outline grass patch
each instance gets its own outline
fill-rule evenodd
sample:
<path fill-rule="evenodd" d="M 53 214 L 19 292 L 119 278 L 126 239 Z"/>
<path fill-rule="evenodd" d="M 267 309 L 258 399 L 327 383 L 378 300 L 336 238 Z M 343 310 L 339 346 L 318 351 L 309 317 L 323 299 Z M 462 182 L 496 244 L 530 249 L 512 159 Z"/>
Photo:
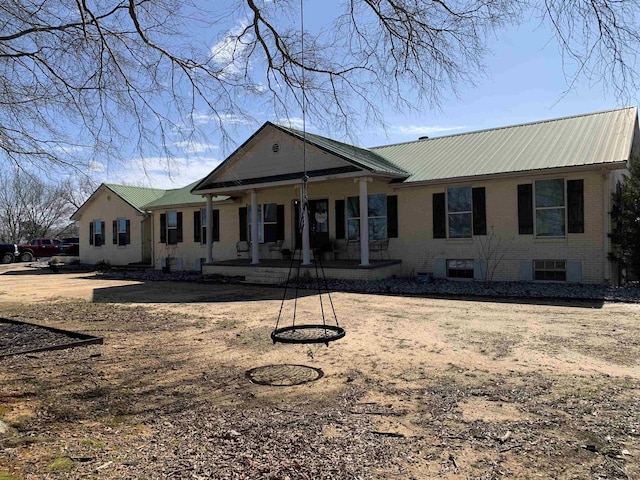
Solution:
<path fill-rule="evenodd" d="M 70 472 L 75 466 L 75 462 L 68 457 L 57 457 L 47 468 L 47 472 L 51 473 Z"/>

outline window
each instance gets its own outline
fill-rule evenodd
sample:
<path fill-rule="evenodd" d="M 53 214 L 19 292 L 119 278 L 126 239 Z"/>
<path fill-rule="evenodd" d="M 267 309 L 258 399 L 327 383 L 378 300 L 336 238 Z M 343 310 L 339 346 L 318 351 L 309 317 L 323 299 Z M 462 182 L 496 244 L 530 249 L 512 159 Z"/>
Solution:
<path fill-rule="evenodd" d="M 117 244 L 119 246 L 125 246 L 130 243 L 130 220 L 123 218 L 119 218 L 113 221 L 112 230 L 113 244 Z"/>
<path fill-rule="evenodd" d="M 467 259 L 462 260 L 447 260 L 447 277 L 452 278 L 467 278 L 474 279 L 474 264 L 473 260 Z"/>
<path fill-rule="evenodd" d="M 472 234 L 472 196 L 471 187 L 453 187 L 447 189 L 447 201 L 448 223 L 449 238 L 471 238 Z"/>
<path fill-rule="evenodd" d="M 274 242 L 280 239 L 284 240 L 284 206 L 271 203 L 269 204 L 258 205 L 258 243 Z M 252 222 L 251 206 L 246 206 L 248 227 L 248 239 L 251 240 Z M 242 227 L 241 229 L 241 238 L 242 236 Z"/>
<path fill-rule="evenodd" d="M 194 242 L 197 243 L 206 244 L 207 238 L 206 239 L 207 223 L 207 212 L 206 208 L 203 208 L 194 212 Z M 213 230 L 212 241 L 219 241 L 219 210 L 212 210 Z"/>
<path fill-rule="evenodd" d="M 388 198 L 386 194 L 373 194 L 368 196 L 367 202 L 368 202 L 367 210 L 368 220 L 369 240 L 379 240 L 388 238 L 388 215 L 389 211 L 388 206 Z M 360 239 L 360 208 L 359 197 L 348 197 L 346 202 L 347 230 L 347 239 Z M 397 220 L 394 219 L 395 225 L 397 225 Z"/>
<path fill-rule="evenodd" d="M 448 187 L 446 193 L 435 193 L 432 198 L 433 226 L 433 238 L 449 238 L 453 239 L 470 238 L 474 235 L 486 235 L 486 211 L 485 188 L 481 187 L 474 188 L 468 187 Z"/>
<path fill-rule="evenodd" d="M 96 246 L 96 247 L 104 245 L 104 240 L 105 222 L 99 220 L 95 220 L 90 223 L 90 233 L 89 237 L 90 241 L 90 245 Z"/>
<path fill-rule="evenodd" d="M 534 280 L 547 281 L 566 281 L 566 260 L 534 260 Z"/>
<path fill-rule="evenodd" d="M 565 235 L 565 200 L 564 179 L 555 179 L 553 180 L 539 180 L 534 183 L 535 193 L 535 230 L 537 236 L 556 237 L 560 237 Z"/>
<path fill-rule="evenodd" d="M 160 215 L 160 243 L 175 244 L 183 242 L 182 233 L 182 212 L 168 211 Z"/>
<path fill-rule="evenodd" d="M 518 185 L 518 228 L 519 234 L 534 234 L 538 237 L 563 237 L 568 233 L 584 233 L 585 229 L 584 214 L 584 183 L 582 179 L 574 180 L 555 179 L 551 180 L 537 180 L 530 184 Z"/>

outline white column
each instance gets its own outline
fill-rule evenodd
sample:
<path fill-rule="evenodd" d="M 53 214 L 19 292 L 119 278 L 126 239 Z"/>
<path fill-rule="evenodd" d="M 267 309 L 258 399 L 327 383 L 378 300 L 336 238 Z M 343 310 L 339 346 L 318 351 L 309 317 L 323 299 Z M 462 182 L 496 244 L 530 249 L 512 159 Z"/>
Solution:
<path fill-rule="evenodd" d="M 258 218 L 258 212 L 257 193 L 254 189 L 250 191 L 251 197 L 251 264 L 259 264 L 259 246 L 258 227 L 259 223 Z"/>
<path fill-rule="evenodd" d="M 367 184 L 369 180 L 368 178 L 361 178 L 359 181 L 359 193 L 360 215 L 360 254 L 361 252 L 360 266 L 366 266 L 370 265 L 369 258 L 369 245 L 368 238 L 369 240 L 368 221 L 368 188 Z"/>
<path fill-rule="evenodd" d="M 213 220 L 212 195 L 207 193 L 206 198 L 206 264 L 212 263 L 213 259 L 212 251 L 213 243 Z"/>
<path fill-rule="evenodd" d="M 311 216 L 309 211 L 304 208 L 307 206 L 307 192 L 306 183 L 303 183 L 303 188 L 301 188 L 301 207 L 300 211 L 302 216 L 301 221 L 303 222 L 302 239 L 302 265 L 311 265 L 310 244 L 310 228 Z"/>

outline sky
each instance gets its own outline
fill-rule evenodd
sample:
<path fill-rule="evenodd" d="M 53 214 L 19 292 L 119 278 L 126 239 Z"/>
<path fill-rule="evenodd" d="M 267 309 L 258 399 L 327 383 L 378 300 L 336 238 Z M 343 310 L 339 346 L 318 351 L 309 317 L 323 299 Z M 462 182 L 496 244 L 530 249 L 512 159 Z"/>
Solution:
<path fill-rule="evenodd" d="M 550 31 L 542 28 L 536 19 L 516 27 L 506 28 L 490 39 L 491 54 L 486 58 L 486 75 L 477 79 L 474 85 L 461 85 L 457 95 L 451 94 L 442 99 L 438 108 L 425 107 L 422 111 L 405 114 L 383 108 L 387 130 L 374 126 L 360 133 L 357 144 L 363 148 L 415 140 L 422 136 L 434 137 L 599 111 L 640 103 L 638 97 L 621 102 L 602 84 L 581 80 L 570 87 L 562 71 L 571 69 L 571 65 L 564 64 Z M 161 158 L 133 158 L 128 164 L 116 170 L 97 172 L 95 178 L 99 182 L 136 184 L 158 188 L 179 188 L 202 178 L 212 171 L 230 153 L 220 146 L 219 139 L 212 135 L 206 142 L 174 145 L 177 153 L 170 176 Z M 256 122 L 235 124 L 234 142 L 240 145 L 266 121 L 279 121 L 256 111 Z M 305 24 L 322 21 L 322 14 L 315 11 L 305 14 Z M 318 131 L 309 126 L 309 131 L 340 140 L 344 140 L 327 131 Z M 202 120 L 206 121 L 206 112 L 202 112 Z M 230 30 L 238 26 L 230 25 Z"/>

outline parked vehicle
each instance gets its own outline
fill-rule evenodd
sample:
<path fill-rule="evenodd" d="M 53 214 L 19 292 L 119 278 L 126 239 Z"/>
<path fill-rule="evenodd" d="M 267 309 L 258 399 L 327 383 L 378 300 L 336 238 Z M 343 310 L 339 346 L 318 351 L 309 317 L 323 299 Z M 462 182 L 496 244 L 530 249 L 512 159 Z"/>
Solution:
<path fill-rule="evenodd" d="M 0 244 L 0 263 L 5 264 L 11 263 L 17 259 L 19 255 L 19 252 L 16 244 Z"/>
<path fill-rule="evenodd" d="M 59 254 L 59 247 L 61 240 L 54 238 L 38 238 L 40 239 L 35 239 L 27 245 L 18 245 L 18 249 L 20 253 L 19 257 L 21 262 L 28 262 L 40 257 L 50 257 Z"/>
<path fill-rule="evenodd" d="M 79 254 L 79 237 L 71 237 L 69 238 L 63 238 L 59 246 L 59 255 L 78 256 Z"/>

